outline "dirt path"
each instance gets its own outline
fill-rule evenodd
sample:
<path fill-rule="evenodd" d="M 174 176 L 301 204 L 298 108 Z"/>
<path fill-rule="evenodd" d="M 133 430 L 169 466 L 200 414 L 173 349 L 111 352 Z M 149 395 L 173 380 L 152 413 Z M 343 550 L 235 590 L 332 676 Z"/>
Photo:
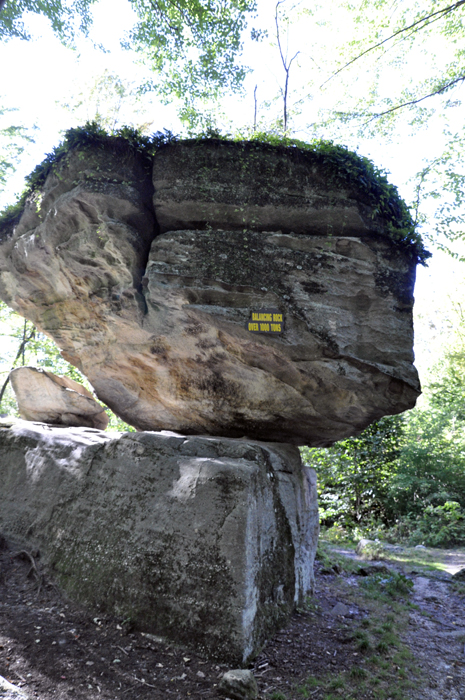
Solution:
<path fill-rule="evenodd" d="M 465 549 L 437 549 L 424 547 L 418 548 L 408 548 L 398 547 L 386 552 L 387 559 L 392 563 L 401 563 L 414 566 L 417 561 L 437 567 L 446 572 L 452 575 L 465 568 Z M 364 561 L 363 557 L 356 554 L 354 550 L 342 547 L 333 546 L 329 549 L 335 553 L 349 558 L 355 560 Z M 406 556 L 401 556 L 404 552 Z"/>
<path fill-rule="evenodd" d="M 465 600 L 454 589 L 452 575 L 465 568 L 465 550 L 461 549 L 443 550 L 423 547 L 419 548 L 393 550 L 386 552 L 386 558 L 390 566 L 406 572 L 411 576 L 414 584 L 412 602 L 417 607 L 410 614 L 408 631 L 404 636 L 415 658 L 424 687 L 412 693 L 410 700 L 465 700 Z M 332 551 L 354 560 L 363 561 L 353 550 L 336 547 Z M 416 572 L 415 568 L 419 560 L 432 566 L 436 566 L 440 570 Z"/>
<path fill-rule="evenodd" d="M 427 549 L 426 551 L 431 553 L 432 560 L 438 564 L 440 564 L 444 571 L 452 575 L 465 568 L 465 550 L 460 549 L 448 550 L 437 550 Z"/>
<path fill-rule="evenodd" d="M 420 575 L 415 577 L 414 584 L 413 602 L 419 607 L 410 614 L 409 628 L 406 639 L 413 653 L 427 687 L 414 697 L 420 700 L 463 700 L 465 696 L 465 630 L 464 601 L 453 591 L 450 581 Z M 449 563 L 455 558 L 451 557 L 445 563 L 449 570 L 456 571 L 456 563 Z"/>
<path fill-rule="evenodd" d="M 325 563 L 317 562 L 317 592 L 305 609 L 297 612 L 286 627 L 269 642 L 255 661 L 253 668 L 258 683 L 260 700 L 350 700 L 465 700 L 465 632 L 464 601 L 452 587 L 450 572 L 410 571 L 416 565 L 389 561 L 385 565 L 393 569 L 406 568 L 415 586 L 410 598 L 417 608 L 404 608 L 402 635 L 414 655 L 416 676 L 406 692 L 402 690 L 396 647 L 380 656 L 376 646 L 385 624 L 396 626 L 395 610 L 389 603 L 379 617 L 377 606 L 363 597 L 363 577 L 338 566 L 329 569 Z M 67 601 L 44 579 L 40 588 L 27 557 L 18 557 L 14 547 L 5 545 L 0 551 L 0 675 L 19 688 L 32 700 L 188 700 L 219 699 L 218 682 L 228 665 L 203 658 L 189 650 L 164 643 L 155 637 L 128 629 L 117 619 L 99 618 L 81 610 Z M 435 559 L 450 570 L 461 566 L 465 552 L 439 552 Z M 372 638 L 371 651 L 363 650 L 363 635 L 367 628 Z M 384 665 L 375 679 L 377 655 Z M 0 699 L 8 698 L 0 683 Z"/>

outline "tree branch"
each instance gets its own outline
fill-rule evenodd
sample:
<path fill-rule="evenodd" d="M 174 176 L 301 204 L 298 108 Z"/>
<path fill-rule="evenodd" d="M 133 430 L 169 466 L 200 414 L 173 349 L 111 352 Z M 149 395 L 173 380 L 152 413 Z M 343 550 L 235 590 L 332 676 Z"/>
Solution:
<path fill-rule="evenodd" d="M 459 0 L 459 1 L 447 7 L 425 16 L 406 27 L 395 32 L 382 41 L 370 47 L 355 57 L 331 75 L 320 87 L 321 88 L 333 78 L 355 62 L 370 52 L 373 51 L 397 36 L 415 27 L 420 24 L 425 23 L 430 23 L 427 21 L 434 17 L 436 21 L 444 16 L 457 9 L 461 6 L 465 4 L 465 0 Z M 418 29 L 423 29 L 423 27 L 419 27 Z"/>
<path fill-rule="evenodd" d="M 6 389 L 9 382 L 9 373 L 0 391 L 0 406 L 3 399 L 3 395 L 4 395 Z"/>
<path fill-rule="evenodd" d="M 416 228 L 419 222 L 419 212 L 421 199 L 421 195 L 422 189 L 427 177 L 435 164 L 439 162 L 439 159 L 436 159 L 421 171 L 419 180 L 416 189 L 417 196 L 415 202 L 415 213 L 414 228 Z"/>
<path fill-rule="evenodd" d="M 253 129 L 254 133 L 256 131 L 257 123 L 257 85 L 255 85 L 254 92 L 254 124 Z"/>
<path fill-rule="evenodd" d="M 24 322 L 23 332 L 22 347 L 22 353 L 21 351 L 22 359 L 22 366 L 26 365 L 25 364 L 25 349 L 27 341 L 26 342 L 27 323 L 27 319 L 25 319 Z"/>
<path fill-rule="evenodd" d="M 285 82 L 284 91 L 281 87 L 281 93 L 283 96 L 283 122 L 284 132 L 287 132 L 287 107 L 288 87 L 290 70 L 292 63 L 301 51 L 296 52 L 296 53 L 289 62 L 287 61 L 288 51 L 288 46 L 286 50 L 286 55 L 284 55 L 281 42 L 278 11 L 279 6 L 285 2 L 285 0 L 278 0 L 275 7 L 275 13 L 276 35 L 278 47 L 281 59 L 285 72 Z"/>
<path fill-rule="evenodd" d="M 151 5 L 155 12 L 156 13 L 158 13 L 160 17 L 164 19 L 167 24 L 169 28 L 169 29 L 177 34 L 179 34 L 179 32 L 178 28 L 172 25 L 167 17 L 165 12 L 162 9 L 157 1 L 158 0 L 149 0 Z"/>
<path fill-rule="evenodd" d="M 286 0 L 280 0 L 276 3 L 275 12 L 276 35 L 277 39 L 278 47 L 282 63 L 285 70 L 287 73 L 287 68 L 285 59 L 283 54 L 280 36 L 279 25 L 278 10 L 279 6 Z"/>
<path fill-rule="evenodd" d="M 418 99 L 403 103 L 380 113 L 375 114 L 363 124 L 365 125 L 369 123 L 374 120 L 398 110 L 403 108 L 417 104 L 433 96 L 441 94 L 447 90 L 454 85 L 459 83 L 465 81 L 465 75 L 451 81 L 445 85 L 430 93 Z"/>
<path fill-rule="evenodd" d="M 23 366 L 24 364 L 24 353 L 27 343 L 35 337 L 35 328 L 34 326 L 30 333 L 26 338 L 26 325 L 27 321 L 26 320 L 23 332 L 23 338 L 18 350 L 15 358 L 12 364 L 12 369 L 14 369 L 16 363 L 22 355 L 23 358 Z M 0 391 L 0 405 L 9 381 L 9 373 Z"/>

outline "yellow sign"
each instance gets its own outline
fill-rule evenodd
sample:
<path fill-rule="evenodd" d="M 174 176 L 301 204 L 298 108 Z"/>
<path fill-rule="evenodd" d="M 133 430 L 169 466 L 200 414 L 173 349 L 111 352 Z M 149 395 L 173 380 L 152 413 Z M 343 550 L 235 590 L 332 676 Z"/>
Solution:
<path fill-rule="evenodd" d="M 281 334 L 284 330 L 284 314 L 279 309 L 272 308 L 266 309 L 252 310 L 247 325 L 247 330 L 254 333 L 260 333 Z"/>

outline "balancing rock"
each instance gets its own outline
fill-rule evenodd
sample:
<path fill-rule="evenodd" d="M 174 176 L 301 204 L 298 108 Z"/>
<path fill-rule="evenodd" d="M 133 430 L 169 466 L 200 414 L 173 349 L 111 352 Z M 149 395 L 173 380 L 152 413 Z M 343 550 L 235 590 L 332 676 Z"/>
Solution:
<path fill-rule="evenodd" d="M 207 434 L 322 446 L 358 433 L 375 419 L 412 408 L 421 389 L 413 362 L 412 308 L 416 258 L 390 237 L 389 223 L 357 181 L 338 177 L 322 157 L 296 149 L 215 141 L 181 142 L 159 148 L 151 162 L 116 139 L 112 147 L 73 149 L 49 173 L 40 193 L 28 202 L 20 218 L 0 231 L 0 297 L 56 341 L 64 357 L 86 374 L 99 399 L 130 424 L 141 430 L 169 429 L 188 434 Z"/>

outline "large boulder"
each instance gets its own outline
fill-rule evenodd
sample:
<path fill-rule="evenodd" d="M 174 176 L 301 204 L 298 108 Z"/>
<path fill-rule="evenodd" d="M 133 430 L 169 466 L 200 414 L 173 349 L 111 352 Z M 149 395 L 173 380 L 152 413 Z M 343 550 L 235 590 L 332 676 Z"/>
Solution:
<path fill-rule="evenodd" d="M 302 466 L 296 447 L 228 439 L 183 436 L 169 432 L 113 434 L 84 428 L 61 428 L 20 421 L 8 429 L 0 426 L 0 532 L 26 546 L 39 549 L 48 573 L 69 596 L 96 611 L 129 619 L 136 628 L 194 648 L 207 655 L 236 664 L 244 664 L 287 619 L 296 605 L 301 605 L 313 586 L 313 564 L 319 532 L 315 472 Z"/>
<path fill-rule="evenodd" d="M 109 420 L 104 408 L 97 402 L 86 388 L 77 382 L 65 376 L 58 376 L 45 370 L 31 367 L 21 367 L 10 372 L 9 378 L 17 400 L 20 416 L 26 420 L 69 426 L 80 426 L 106 430 Z"/>
<path fill-rule="evenodd" d="M 191 434 L 209 434 L 324 446 L 356 433 L 381 416 L 411 409 L 421 389 L 413 362 L 412 306 L 416 256 L 411 246 L 393 241 L 387 209 L 361 186 L 358 178 L 340 174 L 333 161 L 309 152 L 251 144 L 212 142 L 180 143 L 160 148 L 153 159 L 153 186 L 142 155 L 97 147 L 71 151 L 47 177 L 39 200 L 30 201 L 16 226 L 3 229 L 0 245 L 0 297 L 56 340 L 64 356 L 87 376 L 100 399 L 126 421 L 142 430 L 172 429 Z"/>

